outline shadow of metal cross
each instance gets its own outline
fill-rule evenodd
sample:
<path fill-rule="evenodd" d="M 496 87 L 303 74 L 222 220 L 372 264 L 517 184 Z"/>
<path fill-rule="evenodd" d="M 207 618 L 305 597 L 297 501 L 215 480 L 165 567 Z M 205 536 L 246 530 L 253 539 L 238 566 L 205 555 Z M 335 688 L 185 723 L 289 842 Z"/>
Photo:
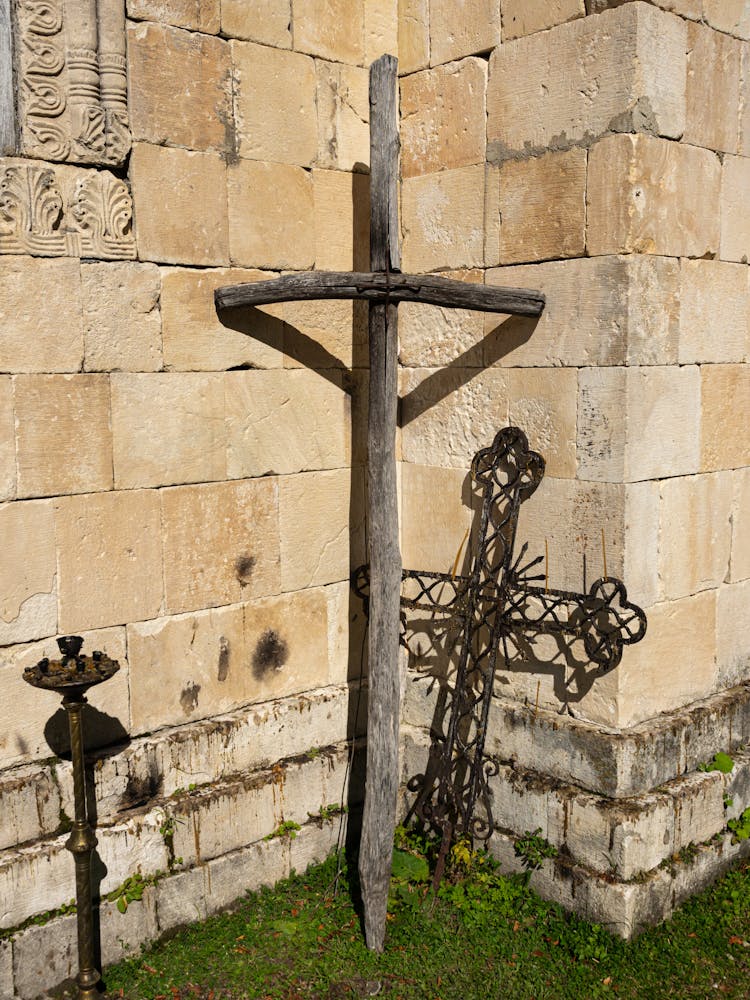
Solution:
<path fill-rule="evenodd" d="M 398 537 L 395 442 L 397 419 L 398 349 L 397 334 L 397 306 L 404 301 L 533 317 L 541 315 L 545 300 L 541 292 L 469 284 L 436 276 L 401 274 L 398 219 L 398 162 L 397 59 L 385 54 L 370 67 L 370 272 L 310 272 L 286 275 L 273 280 L 219 288 L 214 297 L 218 310 L 305 299 L 364 299 L 369 301 L 368 505 L 370 586 L 369 681 L 366 789 L 359 866 L 365 914 L 367 946 L 380 952 L 383 948 L 398 788 L 399 681 L 398 676 L 399 608 L 401 565 Z"/>
<path fill-rule="evenodd" d="M 488 839 L 494 828 L 487 780 L 498 768 L 483 755 L 498 656 L 502 645 L 506 665 L 510 662 L 507 643 L 522 635 L 531 643 L 538 634 L 556 634 L 582 641 L 586 656 L 605 674 L 620 663 L 624 645 L 640 641 L 646 633 L 646 617 L 642 609 L 628 601 L 624 584 L 609 575 L 598 579 L 585 594 L 531 585 L 535 581 L 545 579 L 545 574 L 528 575 L 545 557 L 540 556 L 523 565 L 529 544 L 523 544 L 517 557 L 513 555 L 521 504 L 533 494 L 544 475 L 544 458 L 530 449 L 524 432 L 509 426 L 498 432 L 492 445 L 475 453 L 470 473 L 483 494 L 475 556 L 468 576 L 405 570 L 401 603 L 404 633 L 407 611 L 444 615 L 461 638 L 450 718 L 441 751 L 424 776 L 419 776 L 411 788 L 419 793 L 411 812 L 442 833 L 442 847 L 435 878 L 439 882 L 447 850 L 455 835 L 468 834 L 473 838 Z M 366 599 L 367 568 L 360 569 L 356 589 Z M 477 814 L 476 805 L 481 802 L 485 815 Z"/>

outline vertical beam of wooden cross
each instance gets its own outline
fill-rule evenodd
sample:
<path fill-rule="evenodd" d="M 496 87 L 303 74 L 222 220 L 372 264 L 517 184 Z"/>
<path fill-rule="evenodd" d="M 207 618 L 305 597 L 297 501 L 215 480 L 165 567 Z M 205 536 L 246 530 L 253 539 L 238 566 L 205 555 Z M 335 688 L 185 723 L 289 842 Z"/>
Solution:
<path fill-rule="evenodd" d="M 378 595 L 371 611 L 368 639 L 369 684 L 366 785 L 359 863 L 367 945 L 375 950 L 383 950 L 399 779 L 399 654 L 401 563 L 397 498 L 395 445 L 397 428 L 398 368 L 397 304 L 387 301 L 369 303 L 369 312 L 368 500 L 370 592 Z M 397 60 L 386 55 L 371 66 L 370 83 L 370 269 L 390 275 L 400 269 L 397 190 L 399 147 L 396 100 Z"/>
<path fill-rule="evenodd" d="M 398 369 L 397 306 L 401 300 L 538 318 L 544 307 L 544 295 L 534 291 L 469 284 L 437 276 L 400 274 L 397 192 L 398 188 L 398 164 L 397 59 L 385 54 L 370 67 L 371 272 L 310 272 L 286 275 L 272 280 L 226 287 L 214 292 L 218 310 L 295 300 L 318 299 L 363 299 L 369 301 L 368 517 L 368 540 L 370 571 L 369 679 L 367 746 L 367 772 L 360 861 L 367 945 L 378 952 L 383 948 L 398 786 L 399 652 L 401 561 L 399 549 L 395 451 Z"/>

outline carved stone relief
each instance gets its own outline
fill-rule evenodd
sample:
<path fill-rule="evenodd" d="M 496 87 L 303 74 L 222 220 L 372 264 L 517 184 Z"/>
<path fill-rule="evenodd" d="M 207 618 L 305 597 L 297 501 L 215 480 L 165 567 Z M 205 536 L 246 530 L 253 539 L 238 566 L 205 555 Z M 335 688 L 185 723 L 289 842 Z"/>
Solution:
<path fill-rule="evenodd" d="M 125 0 L 15 0 L 14 42 L 17 84 L 17 115 L 21 154 L 51 160 L 96 164 L 122 164 L 130 148 L 131 140 L 128 124 L 125 37 Z"/>
<path fill-rule="evenodd" d="M 0 159 L 0 253 L 26 253 L 45 256 L 75 256 L 105 259 L 133 259 L 137 254 L 132 231 L 132 201 L 127 185 L 107 170 L 93 171 L 71 167 L 33 164 L 23 160 Z"/>

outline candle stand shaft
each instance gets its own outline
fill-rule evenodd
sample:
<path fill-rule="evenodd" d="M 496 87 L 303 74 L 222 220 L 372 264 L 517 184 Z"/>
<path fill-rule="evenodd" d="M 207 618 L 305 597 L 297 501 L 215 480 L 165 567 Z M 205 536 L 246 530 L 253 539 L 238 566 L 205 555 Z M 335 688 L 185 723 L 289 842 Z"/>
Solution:
<path fill-rule="evenodd" d="M 86 700 L 84 695 L 78 693 L 65 696 L 63 703 L 68 715 L 73 766 L 75 819 L 66 847 L 74 856 L 76 879 L 77 929 L 79 968 L 77 979 L 80 1000 L 92 1000 L 99 997 L 97 986 L 101 978 L 94 962 L 94 944 L 91 875 L 91 855 L 98 841 L 88 820 L 85 781 L 82 724 L 82 710 Z"/>

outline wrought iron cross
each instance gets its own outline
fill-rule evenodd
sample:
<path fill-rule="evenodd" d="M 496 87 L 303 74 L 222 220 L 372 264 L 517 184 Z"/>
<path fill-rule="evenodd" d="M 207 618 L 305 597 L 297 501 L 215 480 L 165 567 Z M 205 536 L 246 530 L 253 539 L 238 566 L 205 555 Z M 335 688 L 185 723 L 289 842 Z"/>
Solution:
<path fill-rule="evenodd" d="M 398 219 L 398 168 L 397 59 L 385 54 L 370 67 L 370 272 L 310 272 L 283 276 L 277 279 L 222 288 L 214 294 L 218 310 L 302 299 L 364 299 L 369 301 L 368 521 L 370 590 L 369 681 L 366 790 L 359 864 L 365 913 L 367 946 L 380 952 L 383 947 L 398 787 L 399 684 L 398 661 L 401 567 L 398 533 L 395 447 L 398 369 L 397 308 L 401 301 L 423 302 L 440 306 L 536 317 L 542 313 L 545 298 L 540 292 L 468 284 L 439 277 L 401 274 Z"/>
<path fill-rule="evenodd" d="M 525 434 L 516 427 L 500 429 L 492 445 L 477 452 L 471 467 L 472 479 L 483 495 L 476 553 L 468 576 L 403 570 L 402 639 L 405 643 L 408 610 L 442 615 L 460 634 L 460 647 L 450 716 L 441 751 L 424 776 L 420 775 L 410 787 L 419 794 L 411 811 L 442 834 L 442 844 L 435 879 L 439 883 L 447 850 L 454 835 L 467 833 L 473 838 L 488 839 L 494 827 L 487 780 L 497 769 L 483 754 L 497 662 L 501 647 L 506 664 L 510 662 L 508 643 L 523 635 L 532 642 L 535 636 L 546 633 L 582 640 L 587 657 L 604 673 L 619 665 L 624 645 L 640 641 L 646 633 L 646 616 L 640 607 L 628 602 L 625 584 L 609 575 L 596 580 L 586 594 L 531 585 L 546 575 L 528 573 L 545 558 L 541 555 L 524 564 L 528 543 L 523 544 L 517 557 L 513 554 L 521 504 L 532 495 L 543 478 L 545 463 L 541 455 L 529 449 Z M 367 567 L 359 570 L 355 589 L 367 600 Z M 484 816 L 474 810 L 481 801 Z"/>

